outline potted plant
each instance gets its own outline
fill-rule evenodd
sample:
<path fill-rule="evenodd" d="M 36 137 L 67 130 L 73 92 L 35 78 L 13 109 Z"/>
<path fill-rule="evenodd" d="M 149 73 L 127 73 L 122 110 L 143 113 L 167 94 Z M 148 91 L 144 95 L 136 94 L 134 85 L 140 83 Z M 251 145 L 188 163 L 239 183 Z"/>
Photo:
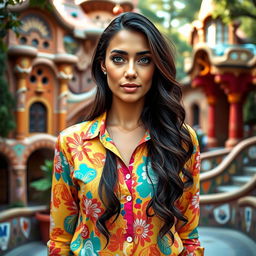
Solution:
<path fill-rule="evenodd" d="M 43 171 L 44 177 L 38 180 L 31 182 L 30 185 L 32 187 L 37 191 L 41 193 L 39 195 L 41 200 L 41 201 L 47 205 L 48 207 L 50 204 L 50 198 L 52 182 L 52 178 L 53 162 L 52 160 L 45 160 L 44 164 L 39 167 Z M 50 221 L 49 208 L 47 211 L 43 212 L 36 212 L 36 218 L 39 222 L 39 224 L 41 235 L 42 241 L 46 244 L 49 239 L 49 233 Z"/>

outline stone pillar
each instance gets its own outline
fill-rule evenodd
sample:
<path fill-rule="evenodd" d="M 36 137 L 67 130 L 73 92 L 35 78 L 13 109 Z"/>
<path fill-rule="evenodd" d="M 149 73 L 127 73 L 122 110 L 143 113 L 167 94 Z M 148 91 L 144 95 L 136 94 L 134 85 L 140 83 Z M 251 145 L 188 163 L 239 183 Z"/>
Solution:
<path fill-rule="evenodd" d="M 62 65 L 59 69 L 58 80 L 59 78 L 59 86 L 58 105 L 58 122 L 59 126 L 58 127 L 59 131 L 60 131 L 66 128 L 66 124 L 67 106 L 68 86 L 68 82 L 72 77 L 72 70 L 71 66 L 67 65 Z"/>
<path fill-rule="evenodd" d="M 230 148 L 235 146 L 243 137 L 243 122 L 242 99 L 249 89 L 253 79 L 251 73 L 244 73 L 236 74 L 229 72 L 226 73 L 215 75 L 215 81 L 221 84 L 221 87 L 224 91 L 228 98 L 228 101 L 230 105 L 229 118 L 229 137 L 225 145 Z"/>
<path fill-rule="evenodd" d="M 26 166 L 22 165 L 15 165 L 17 166 L 13 166 L 12 173 L 13 186 L 11 186 L 10 195 L 10 199 L 11 203 L 22 203 L 25 205 L 27 205 L 27 183 Z"/>
<path fill-rule="evenodd" d="M 17 77 L 17 81 L 16 100 L 17 103 L 16 108 L 16 139 L 21 140 L 25 138 L 26 133 L 24 120 L 26 120 L 25 116 L 26 114 L 26 105 L 25 107 L 26 99 L 26 93 L 27 89 L 26 84 L 26 79 L 27 77 L 30 73 L 32 69 L 31 64 L 28 58 L 24 57 L 25 58 L 20 58 L 21 60 L 16 64 L 15 69 Z"/>
<path fill-rule="evenodd" d="M 15 71 L 17 79 L 16 96 L 16 101 L 17 103 L 15 112 L 16 120 L 16 139 L 21 140 L 25 138 L 26 134 L 25 122 L 26 118 L 25 119 L 27 109 L 25 105 L 26 101 L 26 90 L 27 92 L 26 80 L 32 69 L 32 59 L 37 55 L 37 49 L 30 47 L 18 46 L 14 46 L 9 48 L 8 52 L 9 56 L 15 57 Z"/>
<path fill-rule="evenodd" d="M 58 132 L 59 132 L 66 128 L 67 124 L 67 107 L 68 87 L 68 83 L 71 78 L 72 80 L 73 74 L 73 67 L 72 69 L 73 64 L 77 62 L 77 57 L 73 55 L 65 54 L 60 54 L 55 56 L 55 63 L 57 64 L 58 70 L 59 89 L 58 98 L 58 128 Z"/>

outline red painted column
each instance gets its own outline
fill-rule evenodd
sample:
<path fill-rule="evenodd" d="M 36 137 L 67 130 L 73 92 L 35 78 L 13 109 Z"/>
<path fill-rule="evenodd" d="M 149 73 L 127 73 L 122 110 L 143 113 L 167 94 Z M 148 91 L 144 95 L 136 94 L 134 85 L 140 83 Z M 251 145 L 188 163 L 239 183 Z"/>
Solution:
<path fill-rule="evenodd" d="M 249 86 L 252 82 L 252 78 L 251 74 L 247 73 L 242 73 L 237 75 L 233 73 L 226 73 L 220 74 L 215 76 L 215 82 L 221 83 L 221 87 L 224 91 L 228 98 L 228 101 L 230 105 L 229 110 L 230 108 L 229 119 L 229 136 L 226 142 L 226 147 L 234 147 L 243 137 L 243 122 L 242 101 L 242 97 L 249 91 Z"/>
<path fill-rule="evenodd" d="M 229 137 L 227 141 L 226 142 L 226 147 L 232 147 L 234 146 L 242 139 L 243 135 L 243 117 L 241 99 L 241 95 L 237 93 L 232 93 L 228 95 L 228 100 L 230 104 L 229 126 Z"/>
<path fill-rule="evenodd" d="M 193 79 L 192 86 L 195 87 L 201 87 L 205 94 L 207 98 L 208 106 L 208 115 L 207 142 L 207 146 L 208 148 L 217 146 L 216 129 L 216 105 L 218 92 L 218 88 L 217 85 L 214 80 L 214 76 L 213 75 L 208 73 L 207 75 L 199 76 L 198 76 Z"/>
<path fill-rule="evenodd" d="M 216 119 L 216 97 L 214 96 L 209 96 L 207 97 L 208 105 L 208 128 L 207 137 L 208 135 L 207 146 L 210 147 L 215 147 L 217 146 L 216 131 L 215 127 Z"/>

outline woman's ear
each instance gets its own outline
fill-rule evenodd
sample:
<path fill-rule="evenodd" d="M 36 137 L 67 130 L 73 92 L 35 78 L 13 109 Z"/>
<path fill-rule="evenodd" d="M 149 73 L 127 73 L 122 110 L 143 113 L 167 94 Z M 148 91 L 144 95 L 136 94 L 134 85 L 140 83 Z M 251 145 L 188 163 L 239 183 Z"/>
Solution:
<path fill-rule="evenodd" d="M 106 72 L 105 62 L 103 61 L 101 61 L 101 68 L 103 73 L 105 74 Z"/>

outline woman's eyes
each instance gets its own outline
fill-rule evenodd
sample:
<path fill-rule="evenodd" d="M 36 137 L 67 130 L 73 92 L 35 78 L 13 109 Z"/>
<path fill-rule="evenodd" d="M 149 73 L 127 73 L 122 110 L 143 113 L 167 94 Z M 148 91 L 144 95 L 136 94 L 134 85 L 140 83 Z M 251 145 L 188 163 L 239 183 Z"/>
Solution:
<path fill-rule="evenodd" d="M 139 58 L 139 62 L 143 64 L 149 64 L 151 62 L 151 58 L 149 57 L 142 57 L 140 60 Z"/>
<path fill-rule="evenodd" d="M 123 63 L 124 61 L 124 59 L 122 57 L 118 56 L 114 56 L 111 58 L 114 63 Z"/>
<path fill-rule="evenodd" d="M 111 58 L 113 62 L 118 64 L 126 62 L 126 59 L 120 56 L 112 56 Z M 137 61 L 138 63 L 143 64 L 149 64 L 151 62 L 151 58 L 149 57 L 141 57 L 143 58 L 139 58 Z"/>

